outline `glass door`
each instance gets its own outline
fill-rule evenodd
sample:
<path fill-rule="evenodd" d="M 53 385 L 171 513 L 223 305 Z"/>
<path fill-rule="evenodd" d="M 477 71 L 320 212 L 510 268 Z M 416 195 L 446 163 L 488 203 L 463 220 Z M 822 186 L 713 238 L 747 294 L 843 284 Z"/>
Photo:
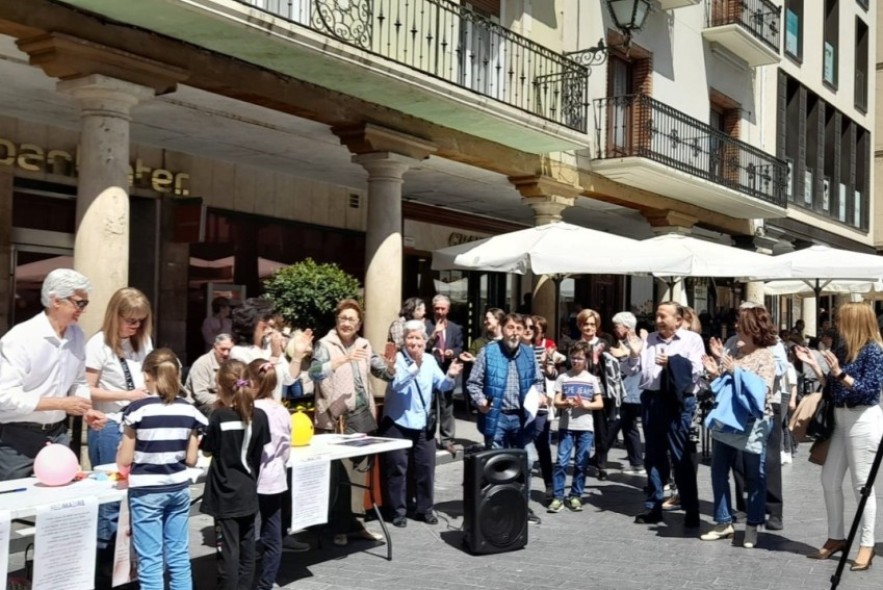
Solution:
<path fill-rule="evenodd" d="M 10 304 L 10 325 L 15 325 L 32 317 L 44 309 L 41 300 L 41 289 L 43 281 L 48 273 L 58 268 L 73 268 L 73 253 L 72 249 L 26 245 L 12 245 L 12 266 L 13 270 L 12 293 Z"/>

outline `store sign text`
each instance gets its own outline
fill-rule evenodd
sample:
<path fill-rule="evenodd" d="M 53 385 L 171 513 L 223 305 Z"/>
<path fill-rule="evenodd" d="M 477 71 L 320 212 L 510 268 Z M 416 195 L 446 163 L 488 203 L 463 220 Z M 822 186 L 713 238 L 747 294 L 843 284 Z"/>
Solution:
<path fill-rule="evenodd" d="M 0 166 L 7 166 L 33 172 L 42 172 L 77 177 L 78 155 L 64 150 L 53 149 L 47 150 L 34 144 L 24 143 L 18 145 L 4 138 L 0 138 Z M 139 157 L 129 168 L 129 185 L 147 188 L 159 193 L 189 196 L 189 174 L 182 172 L 173 172 L 160 168 L 147 167 Z"/>
<path fill-rule="evenodd" d="M 458 232 L 452 232 L 449 236 L 447 241 L 449 246 L 453 246 L 479 240 L 484 238 L 481 236 L 471 235 Z"/>

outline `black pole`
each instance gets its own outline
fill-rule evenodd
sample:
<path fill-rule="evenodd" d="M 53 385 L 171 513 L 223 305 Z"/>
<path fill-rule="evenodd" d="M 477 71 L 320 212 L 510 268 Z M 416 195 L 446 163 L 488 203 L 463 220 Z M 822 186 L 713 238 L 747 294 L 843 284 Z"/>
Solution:
<path fill-rule="evenodd" d="M 838 587 L 842 573 L 844 569 L 850 549 L 858 529 L 868 498 L 871 493 L 883 455 L 883 440 L 878 446 L 874 461 L 869 472 L 867 480 L 860 492 L 860 497 L 855 516 L 838 563 L 837 569 L 831 578 L 831 584 L 830 589 L 834 590 Z"/>

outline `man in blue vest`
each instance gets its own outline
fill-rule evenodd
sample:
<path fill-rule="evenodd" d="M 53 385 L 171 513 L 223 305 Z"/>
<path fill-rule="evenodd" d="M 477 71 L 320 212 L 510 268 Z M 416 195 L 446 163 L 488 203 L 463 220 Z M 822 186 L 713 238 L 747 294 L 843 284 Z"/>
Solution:
<path fill-rule="evenodd" d="M 467 391 L 472 401 L 479 411 L 479 429 L 485 437 L 485 444 L 488 449 L 509 448 L 524 448 L 531 439 L 532 418 L 525 409 L 525 400 L 530 396 L 541 394 L 543 377 L 532 349 L 521 342 L 524 329 L 524 320 L 520 314 L 511 313 L 505 316 L 502 329 L 503 336 L 502 340 L 492 342 L 483 347 L 477 355 L 467 383 Z"/>

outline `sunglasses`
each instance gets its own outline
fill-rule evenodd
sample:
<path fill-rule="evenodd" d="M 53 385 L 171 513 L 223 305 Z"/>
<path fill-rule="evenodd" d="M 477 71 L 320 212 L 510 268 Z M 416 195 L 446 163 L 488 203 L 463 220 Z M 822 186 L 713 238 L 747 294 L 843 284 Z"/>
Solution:
<path fill-rule="evenodd" d="M 122 318 L 123 323 L 127 325 L 128 326 L 133 326 L 142 324 L 144 322 L 145 318 Z"/>
<path fill-rule="evenodd" d="M 89 300 L 85 299 L 76 299 L 69 297 L 65 299 L 70 302 L 80 310 L 84 310 L 89 304 Z"/>

